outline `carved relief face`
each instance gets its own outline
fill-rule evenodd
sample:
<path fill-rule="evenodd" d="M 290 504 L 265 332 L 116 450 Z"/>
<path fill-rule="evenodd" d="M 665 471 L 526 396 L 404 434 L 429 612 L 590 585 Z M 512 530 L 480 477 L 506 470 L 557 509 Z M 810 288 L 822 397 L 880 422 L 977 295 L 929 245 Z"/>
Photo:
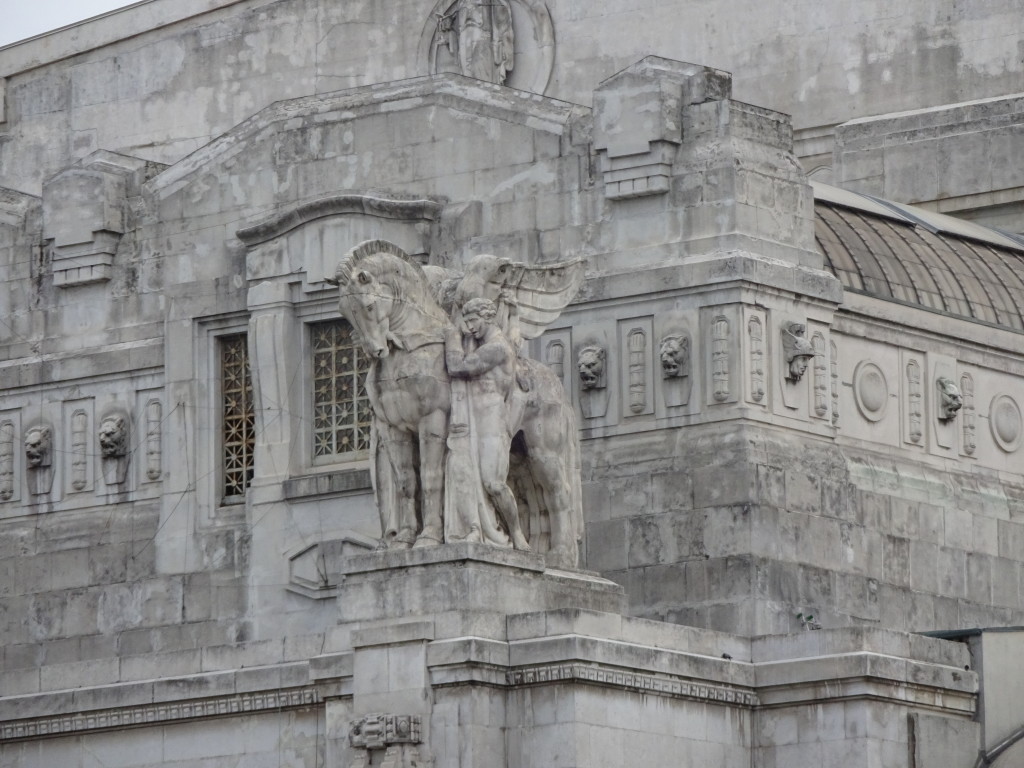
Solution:
<path fill-rule="evenodd" d="M 127 454 L 127 425 L 124 417 L 119 415 L 112 415 L 103 419 L 98 434 L 102 457 L 107 458 L 120 457 Z"/>
<path fill-rule="evenodd" d="M 798 382 L 806 372 L 811 359 L 816 355 L 811 343 L 805 336 L 806 326 L 802 323 L 785 323 L 781 330 L 781 335 L 787 370 L 786 379 L 792 382 Z"/>
<path fill-rule="evenodd" d="M 789 364 L 790 374 L 790 378 L 794 380 L 798 380 L 805 374 L 812 356 L 806 355 L 798 355 L 791 360 Z"/>
<path fill-rule="evenodd" d="M 688 340 L 682 336 L 668 336 L 661 340 L 660 349 L 660 361 L 664 378 L 672 378 L 681 376 L 686 374 L 686 365 L 688 361 Z"/>
<path fill-rule="evenodd" d="M 939 410 L 941 420 L 948 420 L 954 418 L 963 405 L 963 400 L 962 395 L 958 387 L 951 379 L 944 377 L 940 377 L 937 382 L 937 386 L 940 394 Z"/>
<path fill-rule="evenodd" d="M 36 468 L 48 465 L 51 448 L 51 432 L 49 427 L 40 426 L 29 429 L 25 436 L 25 452 L 27 463 L 30 468 Z"/>
<path fill-rule="evenodd" d="M 392 302 L 390 291 L 371 274 L 367 271 L 357 267 L 353 272 L 352 278 L 348 285 L 343 289 L 339 298 L 339 312 L 353 327 L 368 355 L 373 358 L 385 358 L 389 353 L 389 319 Z"/>
<path fill-rule="evenodd" d="M 582 388 L 586 390 L 599 387 L 603 375 L 606 355 L 604 349 L 597 347 L 585 347 L 579 353 L 577 365 Z"/>

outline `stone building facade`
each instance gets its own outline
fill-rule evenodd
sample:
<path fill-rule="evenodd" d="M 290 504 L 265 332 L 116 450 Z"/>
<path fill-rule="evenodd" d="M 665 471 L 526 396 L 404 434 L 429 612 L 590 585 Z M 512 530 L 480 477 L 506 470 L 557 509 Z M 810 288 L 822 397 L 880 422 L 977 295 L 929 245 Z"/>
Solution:
<path fill-rule="evenodd" d="M 156 0 L 0 50 L 0 382 L 0 764 L 7 766 L 619 766 L 631 763 L 912 768 L 1024 764 L 1017 665 L 1024 619 L 1024 474 L 1021 470 L 1024 297 L 1020 167 L 1020 14 L 1008 4 L 913 3 L 900 11 L 836 2 L 788 6 L 775 24 L 735 22 L 765 13 L 739 2 L 694 9 L 680 3 L 246 0 Z M 581 257 L 588 276 L 577 298 L 529 348 L 559 376 L 580 422 L 585 522 L 580 571 L 547 569 L 542 555 L 467 543 L 383 553 L 371 479 L 370 411 L 361 382 L 370 363 L 338 309 L 332 274 L 340 256 L 365 239 L 388 240 L 423 263 L 456 268 L 483 252 L 538 266 Z M 529 520 L 532 542 L 545 539 L 544 520 Z"/>

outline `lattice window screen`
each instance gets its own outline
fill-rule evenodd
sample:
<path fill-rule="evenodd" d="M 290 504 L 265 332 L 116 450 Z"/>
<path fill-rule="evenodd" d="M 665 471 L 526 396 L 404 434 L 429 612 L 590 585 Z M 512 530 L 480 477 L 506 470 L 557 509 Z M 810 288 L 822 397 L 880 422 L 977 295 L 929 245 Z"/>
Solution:
<path fill-rule="evenodd" d="M 370 362 L 353 337 L 351 326 L 344 319 L 312 324 L 313 378 L 313 454 L 315 458 L 356 454 L 369 451 L 371 411 L 364 386 L 364 382 Z"/>
<path fill-rule="evenodd" d="M 226 501 L 243 496 L 253 477 L 254 427 L 253 394 L 246 333 L 220 337 L 221 379 L 223 432 L 222 436 L 223 490 Z"/>

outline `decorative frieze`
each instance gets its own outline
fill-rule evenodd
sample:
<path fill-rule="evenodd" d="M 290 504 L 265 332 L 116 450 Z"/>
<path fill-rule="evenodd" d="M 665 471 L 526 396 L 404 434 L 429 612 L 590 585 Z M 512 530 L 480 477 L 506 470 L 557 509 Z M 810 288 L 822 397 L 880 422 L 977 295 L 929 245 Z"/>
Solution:
<path fill-rule="evenodd" d="M 681 678 L 630 672 L 615 668 L 606 668 L 594 665 L 569 663 L 541 665 L 509 671 L 506 676 L 506 683 L 511 686 L 537 685 L 567 681 L 586 683 L 668 697 L 720 702 L 745 707 L 758 706 L 758 697 L 753 691 L 695 682 Z"/>
<path fill-rule="evenodd" d="M 320 703 L 321 698 L 316 686 L 213 697 L 192 700 L 114 708 L 63 715 L 38 717 L 0 723 L 0 741 L 4 741 L 127 727 L 217 717 L 296 708 Z"/>

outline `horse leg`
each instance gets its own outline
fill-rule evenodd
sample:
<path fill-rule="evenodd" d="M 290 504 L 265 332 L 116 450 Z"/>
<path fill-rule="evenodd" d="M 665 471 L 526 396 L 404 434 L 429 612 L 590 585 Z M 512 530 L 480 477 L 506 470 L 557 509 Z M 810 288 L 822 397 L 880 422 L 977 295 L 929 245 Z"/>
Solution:
<path fill-rule="evenodd" d="M 560 568 L 576 568 L 578 564 L 577 535 L 569 473 L 571 469 L 572 446 L 568 441 L 575 439 L 575 434 L 562 434 L 564 421 L 558 418 L 558 410 L 549 407 L 540 409 L 524 422 L 523 433 L 531 474 L 535 482 L 540 486 L 549 518 L 550 532 L 550 546 L 545 558 L 550 566 Z"/>
<path fill-rule="evenodd" d="M 422 502 L 423 528 L 416 542 L 416 547 L 433 546 L 443 542 L 442 504 L 443 500 L 444 466 L 444 453 L 447 436 L 448 418 L 447 413 L 441 410 L 436 410 L 423 417 L 419 423 L 420 479 Z"/>
<path fill-rule="evenodd" d="M 384 530 L 385 544 L 388 548 L 406 549 L 411 547 L 416 539 L 417 522 L 415 504 L 417 487 L 414 454 L 414 445 L 411 436 L 379 421 L 378 427 L 383 427 L 380 439 L 383 444 L 389 462 L 395 485 L 394 502 L 397 506 L 393 519 L 394 530 Z M 383 513 L 381 517 L 391 517 Z"/>

